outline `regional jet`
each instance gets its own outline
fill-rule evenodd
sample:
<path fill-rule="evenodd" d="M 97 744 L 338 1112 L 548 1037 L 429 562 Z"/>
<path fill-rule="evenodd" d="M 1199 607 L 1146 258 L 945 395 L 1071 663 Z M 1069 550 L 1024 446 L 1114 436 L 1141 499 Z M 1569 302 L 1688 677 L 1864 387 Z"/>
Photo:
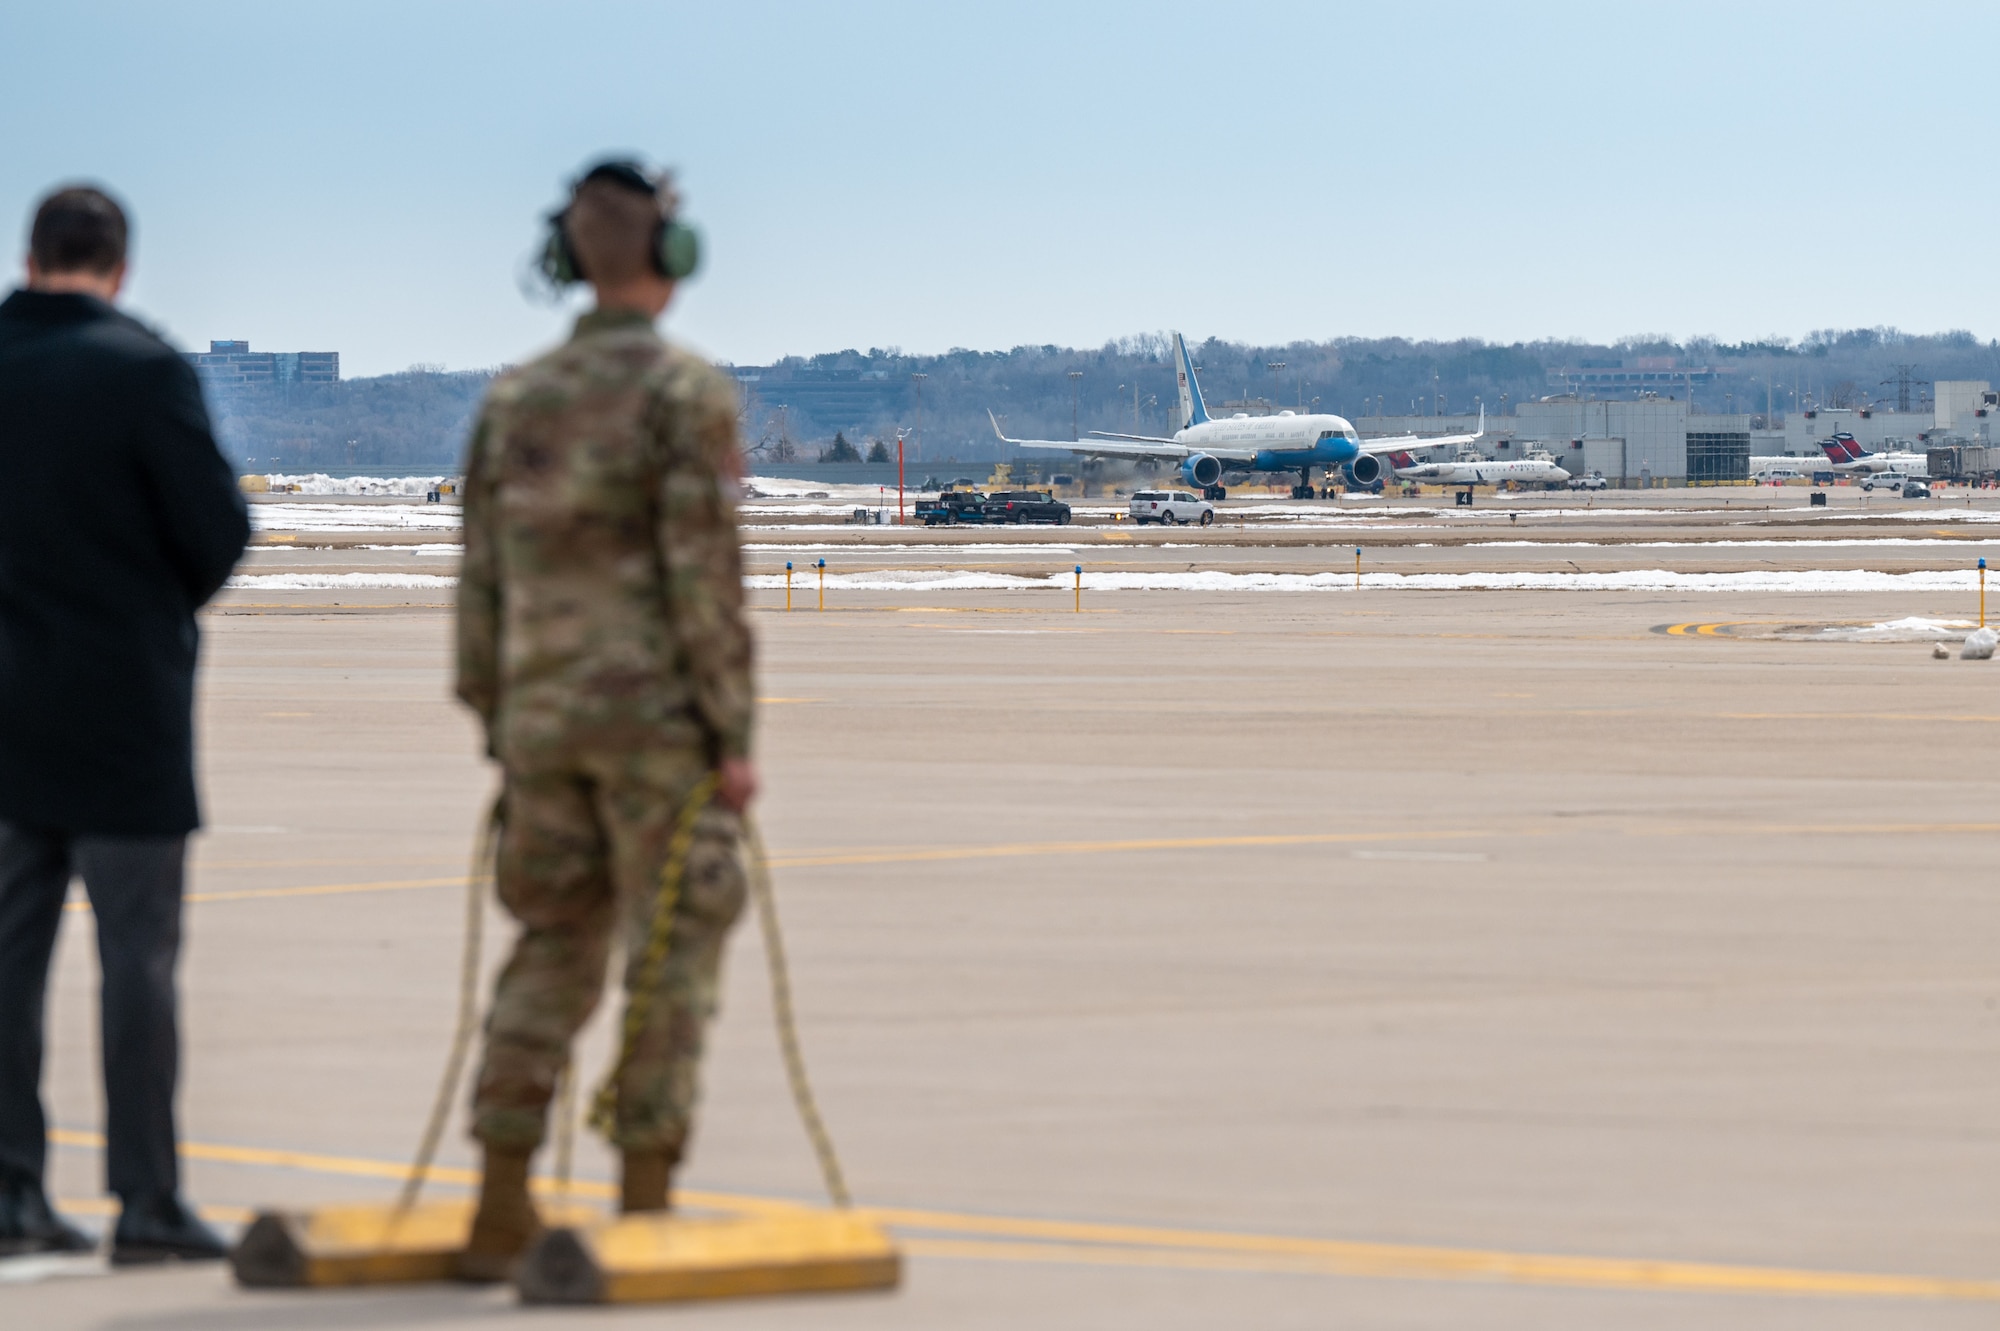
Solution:
<path fill-rule="evenodd" d="M 1565 484 L 1572 474 L 1545 455 L 1520 460 L 1494 461 L 1474 458 L 1455 461 L 1397 466 L 1393 473 L 1397 480 L 1435 484 L 1469 490 L 1477 485 L 1498 485 L 1504 483 L 1553 486 Z"/>
<path fill-rule="evenodd" d="M 1180 425 L 1171 438 L 1094 431 L 1083 441 L 1028 440 L 1007 438 L 989 410 L 996 434 L 1005 443 L 1023 448 L 1067 451 L 1087 457 L 1176 462 L 1185 484 L 1202 489 L 1210 500 L 1227 497 L 1221 481 L 1225 472 L 1298 472 L 1301 482 L 1292 490 L 1293 498 L 1312 498 L 1314 468 L 1338 469 L 1348 484 L 1357 489 L 1378 489 L 1394 465 L 1387 455 L 1412 450 L 1473 443 L 1484 435 L 1484 408 L 1475 433 L 1440 436 L 1407 435 L 1362 440 L 1347 419 L 1331 414 L 1297 414 L 1287 409 L 1274 416 L 1252 417 L 1242 413 L 1220 420 L 1209 417 L 1183 336 L 1172 334 L 1178 388 Z"/>
<path fill-rule="evenodd" d="M 1870 452 L 1861 448 L 1850 433 L 1843 431 L 1819 442 L 1835 472 L 1877 474 L 1887 472 L 1904 475 L 1928 477 L 1928 460 L 1925 454 L 1910 452 Z"/>

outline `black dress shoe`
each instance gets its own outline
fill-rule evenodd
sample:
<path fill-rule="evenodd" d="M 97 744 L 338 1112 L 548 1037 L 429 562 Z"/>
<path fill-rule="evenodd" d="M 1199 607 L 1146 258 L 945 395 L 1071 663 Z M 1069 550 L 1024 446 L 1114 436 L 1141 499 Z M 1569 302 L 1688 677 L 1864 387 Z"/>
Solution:
<path fill-rule="evenodd" d="M 168 1194 L 151 1198 L 127 1200 L 114 1230 L 110 1261 L 115 1266 L 181 1261 L 220 1260 L 227 1255 L 226 1245 L 176 1196 Z"/>
<path fill-rule="evenodd" d="M 51 1206 L 39 1181 L 13 1176 L 0 1182 L 0 1257 L 40 1253 L 82 1253 L 92 1251 L 97 1245 L 90 1237 L 64 1222 Z"/>

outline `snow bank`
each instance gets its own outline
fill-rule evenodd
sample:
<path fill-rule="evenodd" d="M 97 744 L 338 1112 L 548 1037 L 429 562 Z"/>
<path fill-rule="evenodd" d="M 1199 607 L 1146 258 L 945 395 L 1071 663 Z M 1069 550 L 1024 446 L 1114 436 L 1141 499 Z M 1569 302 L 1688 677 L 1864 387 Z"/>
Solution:
<path fill-rule="evenodd" d="M 1989 627 L 1981 627 L 1966 636 L 1960 655 L 1962 659 L 1982 660 L 1991 659 L 1994 654 L 1996 645 L 2000 645 L 2000 633 Z"/>

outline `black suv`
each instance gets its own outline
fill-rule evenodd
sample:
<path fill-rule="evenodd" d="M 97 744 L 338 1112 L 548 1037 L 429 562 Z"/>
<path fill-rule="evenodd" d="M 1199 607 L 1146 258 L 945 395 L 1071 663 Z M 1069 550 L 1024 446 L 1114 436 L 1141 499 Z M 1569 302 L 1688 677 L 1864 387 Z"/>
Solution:
<path fill-rule="evenodd" d="M 935 525 L 959 523 L 983 523 L 986 519 L 984 509 L 986 497 L 977 491 L 944 490 L 932 501 L 919 501 L 914 514 L 926 525 Z"/>
<path fill-rule="evenodd" d="M 1011 491 L 993 493 L 984 503 L 985 521 L 989 523 L 1015 523 L 1038 522 L 1068 524 L 1071 520 L 1071 509 L 1066 503 L 1056 500 L 1049 491 Z"/>

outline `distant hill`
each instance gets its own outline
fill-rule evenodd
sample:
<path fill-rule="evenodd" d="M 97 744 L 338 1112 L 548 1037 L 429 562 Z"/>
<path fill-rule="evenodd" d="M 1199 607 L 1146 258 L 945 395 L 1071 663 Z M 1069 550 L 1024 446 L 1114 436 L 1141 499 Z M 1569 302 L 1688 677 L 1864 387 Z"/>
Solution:
<path fill-rule="evenodd" d="M 1587 396 L 1686 395 L 1691 385 L 1698 410 L 1760 415 L 1814 405 L 1924 406 L 1934 380 L 2000 378 L 2000 345 L 1962 332 L 1913 336 L 1892 329 L 1860 329 L 1740 344 L 1634 337 L 1609 345 L 1556 341 L 1505 344 L 1348 338 L 1265 347 L 1209 340 L 1193 351 L 1211 412 L 1318 409 L 1358 418 L 1473 411 L 1477 402 L 1498 415 L 1519 401 L 1573 390 Z M 907 428 L 911 463 L 984 460 L 1003 454 L 985 414 L 994 411 L 1012 436 L 1065 439 L 1090 429 L 1159 435 L 1169 432 L 1176 389 L 1165 334 L 1124 338 L 1093 350 L 1045 346 L 921 356 L 880 349 L 788 358 L 769 366 L 730 366 L 742 391 L 745 444 L 767 461 L 810 461 L 829 449 L 837 431 L 862 452 Z M 469 423 L 493 372 L 413 371 L 328 385 L 266 386 L 229 391 L 212 399 L 225 449 L 246 470 L 448 471 L 460 464 Z"/>
<path fill-rule="evenodd" d="M 460 463 L 470 423 L 493 372 L 449 373 L 415 370 L 398 374 L 326 384 L 249 386 L 210 393 L 210 404 L 224 451 L 242 470 L 270 472 L 374 469 L 389 472 L 454 470 Z"/>

